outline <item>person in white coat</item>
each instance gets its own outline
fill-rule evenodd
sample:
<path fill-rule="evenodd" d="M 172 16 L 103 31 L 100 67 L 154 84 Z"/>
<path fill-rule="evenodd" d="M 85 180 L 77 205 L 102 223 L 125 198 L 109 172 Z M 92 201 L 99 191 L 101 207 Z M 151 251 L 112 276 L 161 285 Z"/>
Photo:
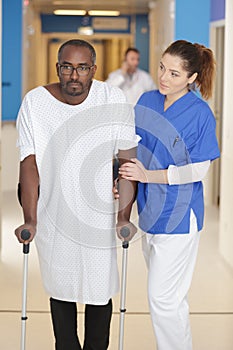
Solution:
<path fill-rule="evenodd" d="M 124 57 L 124 60 L 120 68 L 110 73 L 106 81 L 112 85 L 121 88 L 125 94 L 128 102 L 134 105 L 136 104 L 139 98 L 144 92 L 156 89 L 156 85 L 153 80 L 150 74 L 144 70 L 138 68 L 140 60 L 140 53 L 138 49 L 131 47 L 126 50 Z"/>

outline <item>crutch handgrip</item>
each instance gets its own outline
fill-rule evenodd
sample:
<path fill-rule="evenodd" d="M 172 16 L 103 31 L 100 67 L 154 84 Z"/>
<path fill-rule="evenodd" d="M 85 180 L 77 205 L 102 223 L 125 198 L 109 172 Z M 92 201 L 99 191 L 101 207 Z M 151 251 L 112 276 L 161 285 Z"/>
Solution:
<path fill-rule="evenodd" d="M 23 229 L 21 233 L 21 238 L 25 241 L 29 239 L 31 235 L 30 231 L 26 229 Z M 29 243 L 27 244 L 23 244 L 23 252 L 24 254 L 28 254 L 29 252 Z"/>
<path fill-rule="evenodd" d="M 124 238 L 126 238 L 130 236 L 130 230 L 127 226 L 123 226 L 125 227 L 122 227 L 120 231 L 120 235 Z M 125 240 L 122 243 L 122 247 L 124 248 L 128 248 L 129 244 L 129 242 Z"/>

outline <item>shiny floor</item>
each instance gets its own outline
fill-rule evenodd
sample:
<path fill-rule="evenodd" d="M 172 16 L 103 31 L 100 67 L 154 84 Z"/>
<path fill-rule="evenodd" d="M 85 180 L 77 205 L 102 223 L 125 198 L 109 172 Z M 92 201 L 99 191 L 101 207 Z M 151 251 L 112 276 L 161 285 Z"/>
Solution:
<path fill-rule="evenodd" d="M 194 350 L 233 350 L 233 272 L 220 256 L 218 249 L 218 209 L 213 207 L 207 207 L 206 212 L 205 228 L 202 232 L 198 259 L 189 296 L 190 306 L 190 315 L 193 338 Z M 14 228 L 22 222 L 21 210 L 17 202 L 15 192 L 4 192 L 2 198 L 2 244 L 0 266 L 0 350 L 15 350 L 20 349 L 23 262 L 22 246 L 18 244 L 13 234 Z M 126 304 L 127 312 L 125 316 L 124 350 L 157 350 L 149 315 L 146 294 L 146 267 L 142 256 L 140 239 L 136 238 L 131 244 L 128 251 L 128 263 Z M 28 319 L 26 323 L 26 350 L 54 350 L 54 343 L 48 304 L 48 298 L 43 289 L 39 271 L 36 251 L 33 242 L 30 247 L 28 279 L 27 313 Z M 119 308 L 119 295 L 114 298 L 114 312 L 111 327 L 110 350 L 118 350 Z M 80 341 L 83 339 L 83 305 L 77 305 L 80 311 L 78 317 Z M 118 250 L 119 262 L 119 269 L 121 264 L 121 246 Z M 136 214 L 134 209 L 133 218 L 136 222 Z"/>

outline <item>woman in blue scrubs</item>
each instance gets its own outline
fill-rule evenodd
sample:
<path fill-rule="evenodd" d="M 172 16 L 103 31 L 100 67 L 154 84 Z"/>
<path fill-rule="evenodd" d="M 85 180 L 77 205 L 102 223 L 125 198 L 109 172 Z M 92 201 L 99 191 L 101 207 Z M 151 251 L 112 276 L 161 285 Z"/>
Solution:
<path fill-rule="evenodd" d="M 137 133 L 141 138 L 138 148 L 137 159 L 132 159 L 130 163 L 126 163 L 120 168 L 119 173 L 121 177 L 130 180 L 138 181 L 138 192 L 137 201 L 139 217 L 139 227 L 144 232 L 143 239 L 143 250 L 148 267 L 148 297 L 152 321 L 157 343 L 158 350 L 192 350 L 192 340 L 189 319 L 189 309 L 187 297 L 191 282 L 197 255 L 200 233 L 203 226 L 204 209 L 203 188 L 202 181 L 207 172 L 211 162 L 220 156 L 215 130 L 215 119 L 211 110 L 208 105 L 203 99 L 207 100 L 211 97 L 215 73 L 215 62 L 212 51 L 204 46 L 197 43 L 193 44 L 183 40 L 178 40 L 171 44 L 162 55 L 158 71 L 158 82 L 159 89 L 144 93 L 140 98 L 135 108 Z M 199 89 L 199 95 L 194 92 L 195 88 Z"/>

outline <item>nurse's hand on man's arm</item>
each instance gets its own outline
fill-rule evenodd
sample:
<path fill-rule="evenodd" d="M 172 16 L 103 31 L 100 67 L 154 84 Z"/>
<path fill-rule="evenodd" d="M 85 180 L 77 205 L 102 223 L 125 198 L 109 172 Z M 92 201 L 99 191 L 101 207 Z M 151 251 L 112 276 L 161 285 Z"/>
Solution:
<path fill-rule="evenodd" d="M 147 175 L 148 170 L 146 170 L 142 163 L 138 160 L 135 158 L 131 158 L 131 162 L 127 162 L 122 165 L 119 169 L 119 173 L 121 177 L 121 178 L 126 179 L 131 181 L 148 182 Z M 116 179 L 114 181 L 113 190 L 114 198 L 119 200 L 118 182 L 120 180 Z"/>
<path fill-rule="evenodd" d="M 122 178 L 132 181 L 138 181 L 142 183 L 148 183 L 148 170 L 146 170 L 144 166 L 138 159 L 134 158 L 131 159 L 131 162 L 127 162 L 122 165 L 119 170 L 119 174 L 120 174 Z"/>
<path fill-rule="evenodd" d="M 144 166 L 138 159 L 132 157 L 131 162 L 124 163 L 121 167 L 120 166 L 119 173 L 123 179 L 126 179 L 132 181 L 137 181 L 143 183 L 153 183 L 168 184 L 168 175 L 167 177 L 168 172 L 167 169 L 148 170 Z"/>

